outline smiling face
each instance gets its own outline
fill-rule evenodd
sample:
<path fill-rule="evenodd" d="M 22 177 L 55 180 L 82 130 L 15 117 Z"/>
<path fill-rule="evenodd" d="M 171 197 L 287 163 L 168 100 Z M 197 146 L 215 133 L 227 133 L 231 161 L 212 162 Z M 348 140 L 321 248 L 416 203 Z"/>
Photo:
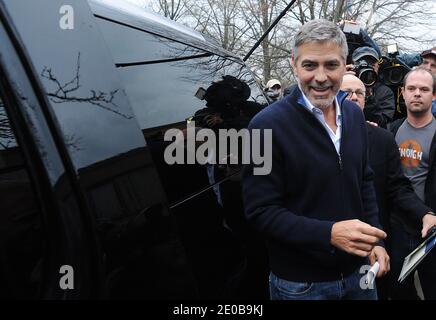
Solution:
<path fill-rule="evenodd" d="M 327 108 L 333 105 L 334 99 L 340 88 L 345 70 L 345 60 L 342 55 L 342 50 L 337 44 L 331 41 L 325 41 L 323 42 L 311 42 L 305 43 L 298 47 L 297 56 L 293 58 L 293 68 L 298 78 L 298 81 L 302 90 L 311 103 L 316 107 L 323 109 Z"/>
<path fill-rule="evenodd" d="M 418 70 L 409 74 L 406 80 L 403 90 L 403 95 L 406 105 L 408 112 L 416 116 L 423 115 L 430 112 L 431 114 L 432 101 L 436 96 L 433 90 L 433 81 L 432 76 L 427 72 L 422 70 Z"/>

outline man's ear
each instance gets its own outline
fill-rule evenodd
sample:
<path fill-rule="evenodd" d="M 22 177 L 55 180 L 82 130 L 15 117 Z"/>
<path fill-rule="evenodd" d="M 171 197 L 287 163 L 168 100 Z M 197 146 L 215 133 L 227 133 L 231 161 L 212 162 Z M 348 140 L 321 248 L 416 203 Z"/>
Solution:
<path fill-rule="evenodd" d="M 293 53 L 290 59 L 291 66 L 293 70 L 294 75 L 298 75 L 297 74 L 295 57 Z"/>

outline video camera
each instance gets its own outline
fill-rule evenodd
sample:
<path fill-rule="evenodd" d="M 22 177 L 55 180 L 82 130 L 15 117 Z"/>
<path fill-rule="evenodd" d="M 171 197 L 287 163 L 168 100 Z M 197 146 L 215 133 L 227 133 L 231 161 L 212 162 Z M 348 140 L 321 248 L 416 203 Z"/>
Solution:
<path fill-rule="evenodd" d="M 352 64 L 352 54 L 354 50 L 360 46 L 365 45 L 362 37 L 359 24 L 352 22 L 348 21 L 344 21 L 344 22 L 339 23 L 340 28 L 342 29 L 346 37 L 347 42 L 349 50 L 349 53 L 347 57 L 347 64 Z"/>
<path fill-rule="evenodd" d="M 394 93 L 396 104 L 394 119 L 403 118 L 406 114 L 406 110 L 403 97 L 402 99 L 401 87 L 403 84 L 404 77 L 411 68 L 398 58 L 398 46 L 395 44 L 387 46 L 388 56 L 382 56 L 379 62 L 380 66 L 377 74 L 370 63 L 364 59 L 359 59 L 358 63 L 354 65 L 353 70 L 360 79 L 364 82 L 365 86 L 369 87 L 379 81 L 390 87 Z M 354 51 L 361 47 L 367 46 L 372 47 L 371 42 L 373 42 L 371 38 L 363 31 L 357 23 L 345 21 L 341 26 L 342 29 L 346 37 L 349 49 L 349 53 L 347 57 L 347 64 L 351 64 Z"/>
<path fill-rule="evenodd" d="M 403 84 L 404 76 L 412 69 L 397 58 L 399 52 L 397 43 L 392 45 L 388 45 L 387 49 L 388 53 L 388 57 L 382 56 L 383 62 L 380 69 L 380 78 L 386 85 L 391 86 L 402 86 Z"/>
<path fill-rule="evenodd" d="M 407 73 L 412 69 L 399 59 L 397 57 L 399 53 L 397 44 L 392 44 L 387 47 L 388 56 L 382 56 L 383 63 L 380 67 L 379 75 L 380 79 L 383 83 L 391 88 L 394 93 L 396 104 L 395 112 L 394 116 L 394 120 L 405 117 L 407 114 L 407 112 L 404 100 L 402 96 L 401 88 L 403 85 L 404 78 Z"/>
<path fill-rule="evenodd" d="M 357 77 L 364 83 L 366 87 L 373 87 L 378 79 L 378 76 L 374 69 L 370 63 L 364 59 L 361 59 L 354 65 L 352 71 L 354 71 L 355 72 Z"/>

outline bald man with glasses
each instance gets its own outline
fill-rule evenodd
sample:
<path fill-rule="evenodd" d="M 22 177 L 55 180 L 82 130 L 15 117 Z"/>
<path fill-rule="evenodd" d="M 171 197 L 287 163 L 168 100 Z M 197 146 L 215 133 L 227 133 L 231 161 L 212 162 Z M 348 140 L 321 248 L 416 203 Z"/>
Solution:
<path fill-rule="evenodd" d="M 417 220 L 421 221 L 422 217 L 425 213 L 433 211 L 423 203 L 415 193 L 409 179 L 405 177 L 402 168 L 398 147 L 392 134 L 388 131 L 373 124 L 367 123 L 369 161 L 371 169 L 374 171 L 374 184 L 379 212 L 379 220 L 388 236 L 386 240 L 388 255 L 393 244 L 389 242 L 390 222 L 390 210 L 394 203 L 412 217 Z M 363 110 L 365 106 L 365 87 L 362 81 L 354 75 L 346 74 L 343 79 L 341 90 L 348 93 L 347 99 L 354 102 Z M 377 287 L 379 299 L 387 299 L 389 295 L 388 290 L 388 283 L 387 279 L 380 279 L 377 283 Z"/>

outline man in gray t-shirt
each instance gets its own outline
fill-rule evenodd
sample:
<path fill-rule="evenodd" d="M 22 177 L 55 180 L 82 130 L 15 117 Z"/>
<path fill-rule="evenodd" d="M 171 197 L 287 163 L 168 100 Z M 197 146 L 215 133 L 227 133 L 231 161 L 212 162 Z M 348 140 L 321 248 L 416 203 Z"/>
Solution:
<path fill-rule="evenodd" d="M 406 176 L 410 179 L 415 192 L 418 196 L 429 207 L 436 211 L 436 120 L 431 113 L 432 101 L 436 96 L 436 83 L 435 76 L 427 70 L 419 68 L 411 71 L 407 74 L 404 80 L 403 94 L 407 109 L 407 119 L 400 119 L 391 124 L 390 129 L 394 133 L 399 149 L 403 170 Z M 401 286 L 397 280 L 405 257 L 419 245 L 432 227 L 436 225 L 436 216 L 431 212 L 423 215 L 422 221 L 418 221 L 396 208 L 392 210 L 391 221 L 391 233 L 388 237 L 391 244 L 391 287 L 390 291 L 393 299 L 413 299 L 417 297 L 413 276 L 409 276 Z M 436 299 L 436 250 L 433 250 L 421 263 L 418 267 L 418 271 L 425 299 Z"/>
<path fill-rule="evenodd" d="M 436 119 L 432 118 L 430 123 L 420 128 L 416 128 L 409 123 L 409 121 L 404 121 L 398 130 L 395 139 L 399 147 L 399 150 L 404 173 L 410 180 L 416 193 L 422 201 L 425 201 L 424 189 L 429 167 L 430 151 L 431 143 L 436 130 Z"/>

